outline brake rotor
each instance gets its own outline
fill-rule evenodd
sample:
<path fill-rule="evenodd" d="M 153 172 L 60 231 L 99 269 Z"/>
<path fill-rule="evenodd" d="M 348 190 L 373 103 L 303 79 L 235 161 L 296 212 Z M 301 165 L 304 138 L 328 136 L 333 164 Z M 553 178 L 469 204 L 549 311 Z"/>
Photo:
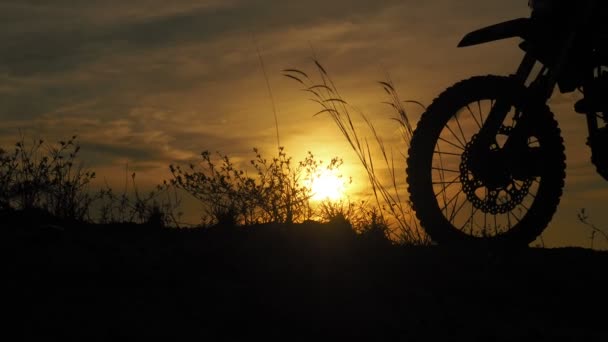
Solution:
<path fill-rule="evenodd" d="M 495 214 L 504 214 L 511 211 L 521 204 L 525 198 L 529 193 L 530 188 L 533 183 L 533 178 L 529 178 L 525 180 L 519 180 L 519 185 L 508 170 L 497 170 L 502 173 L 499 177 L 502 181 L 500 185 L 493 184 L 489 184 L 488 177 L 483 177 L 473 170 L 480 169 L 475 167 L 476 163 L 485 162 L 490 162 L 487 160 L 477 160 L 473 155 L 472 150 L 478 139 L 478 135 L 474 135 L 469 143 L 468 142 L 461 157 L 461 162 L 459 167 L 461 184 L 469 202 L 477 209 L 485 213 Z M 499 135 L 509 136 L 513 128 L 501 125 L 498 132 Z M 496 146 L 494 151 L 498 151 L 500 147 Z M 483 188 L 483 194 L 478 193 Z"/>

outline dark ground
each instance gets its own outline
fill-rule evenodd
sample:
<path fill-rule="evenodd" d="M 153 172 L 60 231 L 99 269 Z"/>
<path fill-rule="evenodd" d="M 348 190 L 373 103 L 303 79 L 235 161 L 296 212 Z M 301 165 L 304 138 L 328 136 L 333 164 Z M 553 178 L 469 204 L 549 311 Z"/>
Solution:
<path fill-rule="evenodd" d="M 12 340 L 57 340 L 106 341 L 124 337 L 144 340 L 155 338 L 173 341 L 281 339 L 287 341 L 332 339 L 336 340 L 475 341 L 608 341 L 608 273 L 608 253 L 575 248 L 557 249 L 528 249 L 504 253 L 446 249 L 437 247 L 397 247 L 358 237 L 345 227 L 316 224 L 289 226 L 261 226 L 246 228 L 227 228 L 192 231 L 165 230 L 133 225 L 94 226 L 90 225 L 43 225 L 1 217 L 1 248 L 5 253 L 3 270 L 5 323 L 12 332 L 4 331 Z"/>

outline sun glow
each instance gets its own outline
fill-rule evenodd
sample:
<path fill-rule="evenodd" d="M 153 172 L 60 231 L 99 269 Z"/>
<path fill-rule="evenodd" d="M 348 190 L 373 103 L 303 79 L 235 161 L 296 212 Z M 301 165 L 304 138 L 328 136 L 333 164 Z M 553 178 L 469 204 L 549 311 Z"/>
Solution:
<path fill-rule="evenodd" d="M 317 176 L 311 181 L 312 200 L 319 201 L 328 200 L 335 201 L 341 199 L 344 195 L 344 189 L 345 185 L 343 179 L 329 171 L 325 171 Z"/>

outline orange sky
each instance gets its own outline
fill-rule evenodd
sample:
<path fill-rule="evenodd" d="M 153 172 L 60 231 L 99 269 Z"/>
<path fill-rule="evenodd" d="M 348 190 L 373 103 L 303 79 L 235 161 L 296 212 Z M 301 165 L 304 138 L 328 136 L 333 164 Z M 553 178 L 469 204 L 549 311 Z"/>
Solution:
<path fill-rule="evenodd" d="M 461 79 L 480 74 L 507 74 L 513 72 L 521 56 L 516 39 L 467 49 L 456 49 L 458 41 L 467 31 L 497 22 L 528 15 L 527 1 L 480 0 L 320 1 L 175 0 L 170 2 L 157 0 L 105 1 L 58 0 L 51 2 L 8 0 L 0 2 L 0 146 L 12 146 L 21 129 L 27 136 L 41 136 L 51 141 L 79 134 L 86 164 L 111 183 L 119 184 L 127 162 L 145 185 L 168 178 L 168 164 L 192 159 L 203 150 L 218 150 L 245 161 L 252 157 L 251 149 L 256 146 L 270 154 L 276 147 L 272 107 L 252 37 L 256 40 L 263 57 L 277 107 L 281 142 L 295 159 L 302 159 L 307 149 L 326 161 L 337 154 L 345 159 L 344 173 L 354 177 L 353 191 L 367 187 L 361 170 L 337 128 L 328 117 L 312 117 L 319 110 L 299 88 L 297 83 L 282 76 L 280 70 L 291 67 L 313 72 L 311 45 L 348 101 L 369 116 L 397 152 L 405 149 L 390 118 L 390 110 L 379 102 L 387 100 L 377 83 L 389 72 L 402 98 L 428 103 L 447 86 Z M 566 189 L 556 217 L 543 236 L 546 246 L 589 245 L 589 231 L 576 221 L 576 211 L 584 206 L 599 227 L 608 227 L 608 217 L 602 208 L 608 187 L 594 171 L 585 144 L 585 121 L 570 110 L 578 95 L 556 95 L 552 103 L 566 141 L 568 164 Z M 421 113 L 415 106 L 407 108 L 415 121 Z"/>

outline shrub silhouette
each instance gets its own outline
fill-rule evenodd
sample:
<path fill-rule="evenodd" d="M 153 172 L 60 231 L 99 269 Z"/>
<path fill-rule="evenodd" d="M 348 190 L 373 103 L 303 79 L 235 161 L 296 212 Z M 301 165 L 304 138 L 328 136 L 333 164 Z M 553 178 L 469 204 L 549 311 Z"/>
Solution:
<path fill-rule="evenodd" d="M 76 141 L 77 136 L 72 136 L 68 141 L 61 141 L 53 145 L 46 144 L 43 140 L 34 141 L 31 145 L 26 144 L 23 137 L 16 143 L 12 153 L 0 148 L 0 208 L 21 210 L 32 209 L 42 209 L 58 217 L 82 220 L 88 216 L 90 205 L 95 200 L 88 190 L 90 182 L 96 177 L 95 173 L 85 169 L 76 159 L 81 148 Z"/>
<path fill-rule="evenodd" d="M 156 226 L 177 225 L 177 216 L 175 212 L 181 202 L 171 185 L 166 182 L 158 186 L 146 196 L 140 194 L 135 183 L 135 174 L 132 175 L 133 195 L 129 197 L 126 191 L 121 195 L 115 195 L 111 188 L 107 186 L 96 192 L 91 189 L 91 183 L 96 177 L 96 173 L 85 168 L 79 158 L 80 147 L 76 136 L 60 141 L 55 144 L 47 144 L 41 139 L 26 143 L 23 135 L 11 151 L 0 148 L 0 210 L 5 211 L 17 210 L 32 213 L 45 212 L 56 218 L 75 221 L 94 221 L 91 211 L 95 203 L 99 206 L 99 214 L 96 219 L 100 223 L 127 222 L 149 223 Z"/>
<path fill-rule="evenodd" d="M 324 166 L 322 161 L 316 160 L 313 154 L 309 152 L 303 161 L 294 163 L 292 158 L 287 155 L 283 147 L 280 147 L 277 156 L 269 160 L 263 157 L 258 149 L 254 148 L 255 158 L 249 161 L 254 177 L 233 163 L 228 156 L 217 153 L 216 161 L 208 151 L 201 153 L 202 160 L 198 165 L 190 164 L 187 169 L 177 165 L 170 165 L 170 170 L 173 176 L 171 183 L 192 195 L 205 204 L 205 217 L 214 223 L 227 224 L 288 223 L 301 222 L 315 217 L 315 210 L 311 203 L 312 192 L 310 183 L 323 167 L 329 170 L 338 169 L 342 162 L 339 158 L 333 158 L 329 164 Z"/>

